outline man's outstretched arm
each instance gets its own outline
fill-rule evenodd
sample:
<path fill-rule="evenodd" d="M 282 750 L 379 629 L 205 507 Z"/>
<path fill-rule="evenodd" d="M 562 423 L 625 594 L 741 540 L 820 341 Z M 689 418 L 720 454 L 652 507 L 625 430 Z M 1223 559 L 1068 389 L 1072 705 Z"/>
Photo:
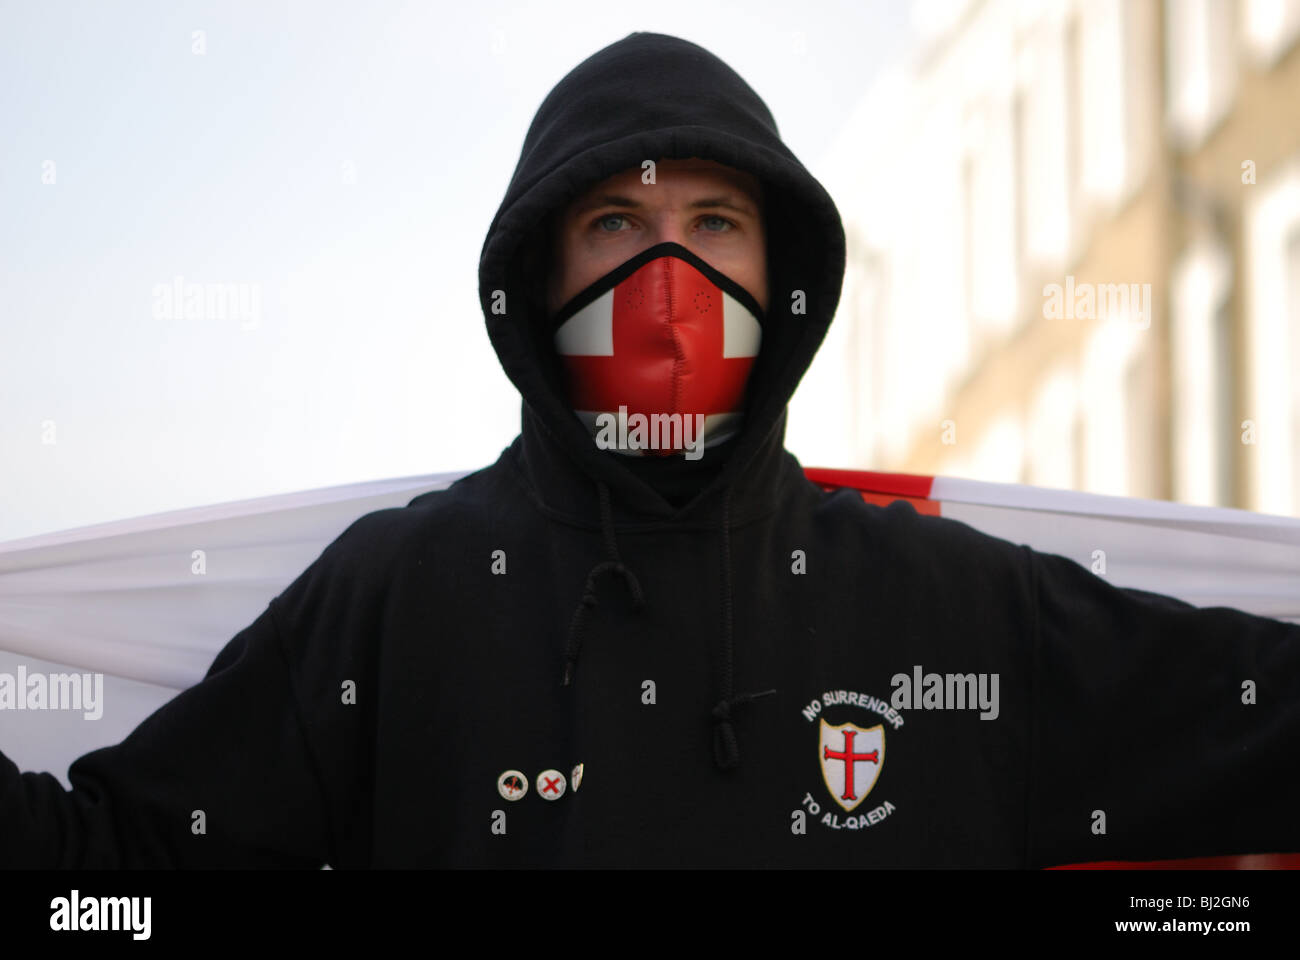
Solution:
<path fill-rule="evenodd" d="M 1028 842 L 1030 867 L 1098 860 L 1142 860 L 1300 850 L 1300 627 L 1226 608 L 1197 608 L 1172 598 L 1116 587 L 1065 557 L 1030 552 L 1035 581 L 1036 607 Z"/>
<path fill-rule="evenodd" d="M 159 708 L 118 745 L 93 751 L 76 760 L 69 769 L 69 791 L 50 773 L 22 773 L 0 752 L 0 868 L 42 868 L 320 867 L 330 857 L 327 805 L 304 728 L 273 603 L 219 653 L 204 680 Z"/>

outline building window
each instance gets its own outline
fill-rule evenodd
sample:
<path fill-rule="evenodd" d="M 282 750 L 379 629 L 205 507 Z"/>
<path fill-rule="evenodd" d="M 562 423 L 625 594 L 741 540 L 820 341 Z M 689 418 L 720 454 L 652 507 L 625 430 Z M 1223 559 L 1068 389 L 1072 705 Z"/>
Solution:
<path fill-rule="evenodd" d="M 1096 0 L 1082 7 L 1074 66 L 1078 73 L 1077 90 L 1080 138 L 1078 144 L 1080 185 L 1083 192 L 1081 215 L 1086 222 L 1092 215 L 1090 208 L 1109 209 L 1122 200 L 1128 188 L 1131 144 L 1128 139 L 1129 111 L 1127 82 L 1129 71 L 1126 59 L 1129 55 L 1124 0 Z"/>
<path fill-rule="evenodd" d="M 1024 479 L 1025 438 L 1020 420 L 1013 415 L 1007 414 L 994 419 L 977 439 L 973 458 L 961 466 L 962 474 L 970 478 L 989 482 L 1022 483 Z"/>
<path fill-rule="evenodd" d="M 1291 465 L 1292 486 L 1290 503 L 1292 514 L 1300 515 L 1300 221 L 1292 226 L 1287 242 L 1286 267 L 1286 293 L 1288 305 L 1289 361 Z"/>
<path fill-rule="evenodd" d="M 1000 97 L 986 99 L 973 107 L 966 126 L 967 149 L 963 170 L 968 303 L 973 329 L 973 339 L 978 357 L 981 341 L 1006 333 L 1012 325 L 1017 301 L 1014 222 L 1015 192 L 1012 177 L 1012 110 L 1009 100 Z"/>
<path fill-rule="evenodd" d="M 1243 0 L 1240 6 L 1243 44 L 1254 62 L 1261 67 L 1271 67 L 1289 50 L 1300 34 L 1300 0 Z"/>
<path fill-rule="evenodd" d="M 1300 514 L 1300 383 L 1297 372 L 1300 355 L 1300 225 L 1300 158 L 1252 187 L 1244 221 L 1245 246 L 1246 320 L 1245 406 L 1236 418 L 1249 479 L 1247 507 L 1261 512 L 1288 515 Z"/>
<path fill-rule="evenodd" d="M 1073 490 L 1077 483 L 1077 453 L 1079 441 L 1077 384 L 1070 370 L 1060 368 L 1050 374 L 1037 391 L 1030 408 L 1026 454 L 1026 480 L 1033 485 Z"/>
<path fill-rule="evenodd" d="M 1176 145 L 1184 150 L 1199 146 L 1225 115 L 1235 94 L 1237 82 L 1234 5 L 1223 0 L 1166 0 L 1164 5 L 1166 46 L 1166 124 Z"/>
<path fill-rule="evenodd" d="M 1237 439 L 1232 419 L 1230 371 L 1232 367 L 1228 304 L 1232 283 L 1232 264 L 1226 248 L 1216 237 L 1196 240 L 1181 257 L 1173 270 L 1171 331 L 1172 375 L 1173 492 L 1176 500 L 1203 505 L 1227 505 L 1232 502 L 1231 479 L 1233 442 Z"/>
<path fill-rule="evenodd" d="M 1013 153 L 1016 200 L 1014 256 L 1021 291 L 1039 276 L 1034 271 L 1057 272 L 1067 259 L 1069 248 L 1068 230 L 1071 153 L 1070 144 L 1078 138 L 1068 128 L 1075 120 L 1069 113 L 1069 27 L 1048 22 L 1026 36 L 1018 60 L 1017 90 L 1013 103 Z"/>
<path fill-rule="evenodd" d="M 1135 495 L 1133 482 L 1134 464 L 1130 462 L 1136 416 L 1133 407 L 1131 372 L 1145 333 L 1129 314 L 1121 312 L 1100 322 L 1088 339 L 1083 362 L 1081 401 L 1084 439 L 1082 471 L 1084 488 L 1089 492 L 1117 495 Z"/>
<path fill-rule="evenodd" d="M 1070 260 L 1082 240 L 1081 218 L 1084 207 L 1082 144 L 1084 140 L 1081 85 L 1082 81 L 1082 36 L 1078 17 L 1071 17 L 1066 23 L 1063 49 L 1065 181 L 1066 257 Z"/>

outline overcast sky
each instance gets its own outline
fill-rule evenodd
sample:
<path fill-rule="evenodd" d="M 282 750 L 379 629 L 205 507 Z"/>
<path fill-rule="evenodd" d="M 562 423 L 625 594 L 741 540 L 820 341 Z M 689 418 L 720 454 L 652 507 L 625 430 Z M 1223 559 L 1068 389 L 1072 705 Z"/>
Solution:
<path fill-rule="evenodd" d="M 33 2 L 0 5 L 0 540 L 154 512 L 354 481 L 481 467 L 493 461 L 518 431 L 518 398 L 490 349 L 476 295 L 478 252 L 515 163 L 530 118 L 549 88 L 587 55 L 637 29 L 671 33 L 704 45 L 731 64 L 770 105 L 787 143 L 815 174 L 838 130 L 885 64 L 900 58 L 908 36 L 907 6 L 902 2 L 744 3 L 657 2 L 636 8 L 612 3 Z M 157 294 L 179 278 L 183 284 L 243 284 L 248 314 L 188 319 Z"/>

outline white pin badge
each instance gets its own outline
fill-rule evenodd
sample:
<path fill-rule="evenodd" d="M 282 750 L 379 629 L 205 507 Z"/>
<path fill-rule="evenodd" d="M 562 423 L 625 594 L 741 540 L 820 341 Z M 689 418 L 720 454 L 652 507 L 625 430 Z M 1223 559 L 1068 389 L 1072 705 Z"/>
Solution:
<path fill-rule="evenodd" d="M 537 792 L 546 800 L 557 800 L 566 792 L 566 782 L 564 776 L 560 771 L 552 769 L 546 769 L 539 774 L 536 781 Z"/>
<path fill-rule="evenodd" d="M 525 776 L 519 771 L 510 769 L 503 772 L 499 777 L 497 783 L 498 791 L 503 798 L 509 801 L 516 801 L 520 799 L 526 794 L 528 787 L 528 782 Z"/>
<path fill-rule="evenodd" d="M 580 763 L 573 767 L 570 779 L 573 791 L 577 792 L 581 784 L 583 775 L 584 765 Z"/>

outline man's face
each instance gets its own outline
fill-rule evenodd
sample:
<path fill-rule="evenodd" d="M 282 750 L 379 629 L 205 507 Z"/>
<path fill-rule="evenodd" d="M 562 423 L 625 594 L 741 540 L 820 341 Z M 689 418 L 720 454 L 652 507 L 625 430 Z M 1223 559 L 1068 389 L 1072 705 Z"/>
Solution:
<path fill-rule="evenodd" d="M 768 304 L 766 257 L 761 184 L 753 175 L 710 160 L 665 158 L 656 162 L 655 184 L 644 184 L 639 166 L 611 176 L 573 200 L 558 216 L 551 240 L 553 253 L 547 288 L 547 315 L 553 315 L 571 298 L 634 255 L 660 242 L 677 242 L 746 289 L 766 312 Z"/>

